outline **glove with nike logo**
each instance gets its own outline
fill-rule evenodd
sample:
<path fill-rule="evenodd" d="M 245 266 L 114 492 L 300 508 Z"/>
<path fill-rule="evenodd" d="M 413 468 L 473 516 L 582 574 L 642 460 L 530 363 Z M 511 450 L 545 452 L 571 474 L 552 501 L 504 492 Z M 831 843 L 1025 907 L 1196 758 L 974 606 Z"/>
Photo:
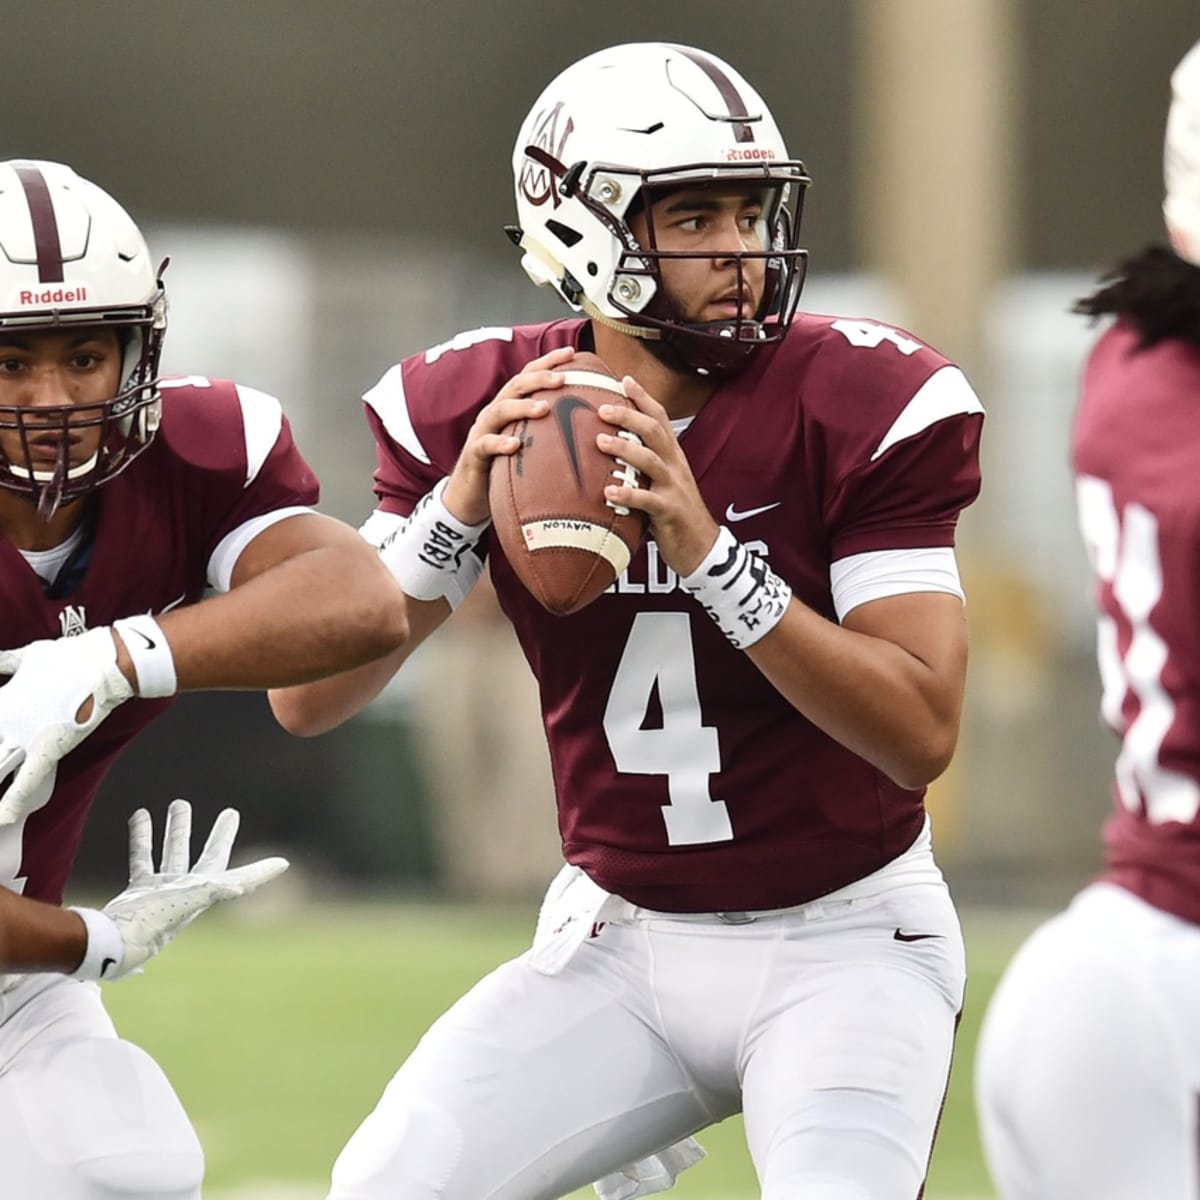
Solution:
<path fill-rule="evenodd" d="M 88 736 L 112 710 L 135 694 L 131 685 L 117 666 L 116 647 L 111 629 L 103 627 L 72 637 L 32 642 L 19 649 L 0 651 L 0 675 L 12 676 L 0 688 L 0 780 L 17 771 L 0 802 L 0 826 L 15 824 L 44 802 L 43 790 L 60 759 Z"/>
<path fill-rule="evenodd" d="M 289 861 L 280 857 L 266 858 L 234 869 L 227 866 L 240 821 L 238 810 L 224 809 L 217 817 L 199 859 L 189 869 L 192 811 L 187 801 L 176 799 L 167 810 L 160 870 L 154 871 L 152 852 L 152 823 L 148 810 L 138 809 L 130 818 L 130 885 L 100 911 L 74 907 L 88 927 L 88 947 L 83 961 L 73 975 L 79 979 L 111 981 L 139 972 L 143 964 L 159 952 L 190 922 L 217 902 L 247 895 L 288 869 Z"/>

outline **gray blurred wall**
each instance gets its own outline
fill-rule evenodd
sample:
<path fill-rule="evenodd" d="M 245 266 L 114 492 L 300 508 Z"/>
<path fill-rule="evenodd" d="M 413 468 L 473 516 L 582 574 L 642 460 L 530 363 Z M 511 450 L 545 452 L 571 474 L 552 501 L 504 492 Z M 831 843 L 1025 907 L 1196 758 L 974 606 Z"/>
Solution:
<path fill-rule="evenodd" d="M 461 242 L 474 251 L 504 253 L 498 227 L 509 218 L 508 159 L 517 124 L 548 78 L 580 54 L 620 40 L 681 40 L 716 50 L 755 81 L 816 180 L 807 217 L 817 270 L 838 271 L 860 265 L 851 218 L 857 174 L 852 139 L 856 83 L 856 24 L 888 11 L 921 14 L 995 6 L 991 0 L 613 0 L 604 3 L 357 0 L 128 0 L 88 4 L 73 0 L 5 0 L 0 6 L 7 52 L 0 82 L 3 154 L 62 158 L 118 193 L 141 219 L 283 225 L 294 229 L 399 232 Z M 1169 68 L 1200 31 L 1195 0 L 1149 0 L 1138 5 L 1067 0 L 1000 0 L 1015 22 L 1022 121 L 1019 143 L 1020 266 L 1092 266 L 1157 232 L 1158 156 Z M 913 71 L 928 74 L 956 47 L 939 43 L 936 19 L 914 56 Z M 915 160 L 940 153 L 926 129 L 910 131 Z"/>

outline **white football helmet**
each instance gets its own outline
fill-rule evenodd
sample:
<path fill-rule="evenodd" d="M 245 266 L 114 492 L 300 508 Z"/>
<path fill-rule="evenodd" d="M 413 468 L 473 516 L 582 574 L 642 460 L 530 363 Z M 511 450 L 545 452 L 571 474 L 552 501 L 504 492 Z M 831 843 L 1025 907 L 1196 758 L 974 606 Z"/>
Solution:
<path fill-rule="evenodd" d="M 30 495 L 47 521 L 62 502 L 80 497 L 113 478 L 151 443 L 160 421 L 161 400 L 157 384 L 158 365 L 166 322 L 166 296 L 142 235 L 132 219 L 112 197 L 62 164 L 31 159 L 0 162 L 0 336 L 76 326 L 116 326 L 124 348 L 123 374 L 116 395 L 100 404 L 31 409 L 0 405 L 0 429 L 17 430 L 24 454 L 11 458 L 0 449 L 0 486 Z M 53 470 L 35 467 L 29 453 L 29 436 L 58 424 L 63 431 L 59 458 Z M 98 450 L 86 463 L 69 464 L 70 432 L 98 426 L 102 429 Z"/>
<path fill-rule="evenodd" d="M 758 348 L 781 338 L 796 311 L 808 254 L 797 246 L 803 193 L 810 181 L 801 161 L 789 159 L 780 133 L 762 98 L 736 71 L 714 55 L 682 45 L 643 43 L 616 46 L 590 55 L 566 69 L 542 92 L 519 131 L 514 149 L 513 166 L 519 227 L 507 231 L 524 252 L 522 266 L 537 285 L 552 287 L 574 310 L 663 347 L 667 360 L 702 373 L 728 373 L 741 368 Z M 674 315 L 662 289 L 659 265 L 665 255 L 655 249 L 652 226 L 646 247 L 638 244 L 627 222 L 643 189 L 744 181 L 765 187 L 767 198 L 759 230 L 761 250 L 733 254 L 740 272 L 750 258 L 766 261 L 767 284 L 760 310 L 750 318 L 688 325 Z"/>
<path fill-rule="evenodd" d="M 1164 152 L 1165 199 L 1164 216 L 1173 247 L 1179 255 L 1195 265 L 1200 266 L 1200 41 L 1182 59 L 1172 74 L 1172 99 L 1167 122 Z"/>

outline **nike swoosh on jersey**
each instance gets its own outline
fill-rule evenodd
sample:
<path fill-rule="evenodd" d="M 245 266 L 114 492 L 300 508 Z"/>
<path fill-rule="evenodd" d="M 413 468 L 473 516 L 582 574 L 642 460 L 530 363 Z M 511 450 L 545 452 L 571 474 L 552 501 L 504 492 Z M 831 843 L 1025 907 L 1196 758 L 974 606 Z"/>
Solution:
<path fill-rule="evenodd" d="M 898 927 L 894 932 L 893 939 L 902 942 L 916 942 L 916 941 L 940 938 L 942 935 L 931 933 L 904 933 Z"/>
<path fill-rule="evenodd" d="M 582 477 L 573 425 L 573 414 L 575 410 L 588 407 L 585 402 L 574 396 L 567 395 L 560 398 L 554 405 L 554 413 L 566 444 L 577 486 L 582 488 Z"/>
<path fill-rule="evenodd" d="M 726 520 L 730 522 L 736 522 L 745 520 L 772 510 L 780 506 L 782 502 L 774 502 L 774 503 L 738 512 L 731 502 L 728 506 L 725 513 Z"/>

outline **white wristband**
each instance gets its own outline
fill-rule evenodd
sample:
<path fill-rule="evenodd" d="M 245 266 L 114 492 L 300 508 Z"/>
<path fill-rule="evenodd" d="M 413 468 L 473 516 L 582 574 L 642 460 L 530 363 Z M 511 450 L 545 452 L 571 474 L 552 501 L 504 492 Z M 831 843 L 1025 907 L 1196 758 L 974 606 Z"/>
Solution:
<path fill-rule="evenodd" d="M 108 916 L 99 910 L 71 906 L 70 911 L 77 913 L 84 921 L 87 931 L 87 944 L 83 960 L 70 977 L 95 983 L 118 972 L 124 956 L 124 945 L 117 924 Z"/>
<path fill-rule="evenodd" d="M 448 480 L 447 476 L 419 501 L 411 516 L 380 545 L 380 554 L 385 564 L 405 593 L 415 599 L 429 601 L 447 597 L 453 603 L 468 589 L 478 572 L 469 553 L 490 523 L 490 519 L 474 525 L 466 525 L 450 513 L 442 499 Z M 464 589 L 462 576 L 471 576 Z"/>
<path fill-rule="evenodd" d="M 171 648 L 157 621 L 148 613 L 119 619 L 113 623 L 113 628 L 119 633 L 133 663 L 137 678 L 137 695 L 144 698 L 155 698 L 175 695 L 177 688 L 177 677 Z"/>
<path fill-rule="evenodd" d="M 680 580 L 681 587 L 700 602 L 730 642 L 738 649 L 746 649 L 766 635 L 784 616 L 792 595 L 791 587 L 772 571 L 767 562 L 737 541 L 726 527 L 722 526 L 711 550 L 695 571 Z"/>

